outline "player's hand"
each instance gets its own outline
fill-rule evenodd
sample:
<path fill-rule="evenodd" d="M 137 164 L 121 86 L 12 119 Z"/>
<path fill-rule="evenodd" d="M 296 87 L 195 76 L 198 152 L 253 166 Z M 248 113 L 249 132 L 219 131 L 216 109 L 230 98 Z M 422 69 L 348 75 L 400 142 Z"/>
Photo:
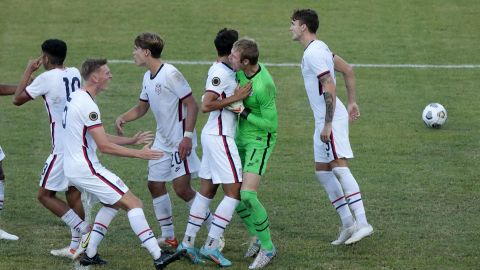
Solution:
<path fill-rule="evenodd" d="M 242 87 L 238 86 L 240 85 L 238 83 L 237 86 L 235 90 L 234 95 L 237 99 L 235 100 L 242 100 L 246 98 L 251 94 L 252 88 L 252 82 L 250 81 Z"/>
<path fill-rule="evenodd" d="M 242 112 L 245 108 L 242 100 L 237 100 L 239 101 L 232 102 L 224 108 L 234 113 L 238 114 L 242 113 Z"/>
<path fill-rule="evenodd" d="M 138 151 L 140 151 L 139 159 L 140 158 L 148 160 L 154 160 L 159 159 L 164 156 L 164 152 L 150 149 L 151 143 L 151 142 L 147 144 L 144 147 Z"/>
<path fill-rule="evenodd" d="M 125 122 L 121 116 L 120 116 L 116 119 L 115 123 L 115 127 L 118 135 L 120 136 L 124 136 L 123 127 L 126 122 L 126 120 Z"/>
<path fill-rule="evenodd" d="M 329 124 L 325 124 L 323 129 L 322 130 L 320 134 L 320 138 L 322 142 L 326 143 L 330 142 L 330 137 L 332 130 L 332 125 L 330 122 Z"/>
<path fill-rule="evenodd" d="M 360 113 L 358 105 L 354 102 L 352 103 L 347 105 L 347 110 L 349 115 L 349 119 L 350 121 L 354 121 L 356 120 L 360 117 Z"/>
<path fill-rule="evenodd" d="M 192 150 L 192 139 L 187 137 L 184 137 L 180 143 L 178 148 L 179 152 L 179 155 L 181 160 L 185 160 L 190 154 Z"/>
<path fill-rule="evenodd" d="M 140 132 L 136 133 L 133 137 L 135 141 L 134 142 L 133 144 L 135 145 L 144 144 L 148 144 L 152 142 L 154 138 L 154 136 L 151 131 L 147 131 L 143 132 Z"/>
<path fill-rule="evenodd" d="M 38 58 L 29 60 L 28 64 L 27 65 L 26 72 L 30 73 L 31 74 L 37 70 L 39 69 L 42 64 L 42 58 L 41 56 Z"/>

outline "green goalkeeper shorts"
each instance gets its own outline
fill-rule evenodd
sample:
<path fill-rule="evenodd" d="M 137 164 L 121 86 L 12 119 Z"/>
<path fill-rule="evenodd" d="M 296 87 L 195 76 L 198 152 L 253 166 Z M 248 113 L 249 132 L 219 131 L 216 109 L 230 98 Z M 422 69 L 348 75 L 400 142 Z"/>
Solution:
<path fill-rule="evenodd" d="M 244 174 L 245 172 L 257 174 L 263 176 L 265 172 L 268 160 L 274 148 L 274 145 L 270 145 L 269 147 L 265 148 L 253 148 L 255 147 L 240 148 L 238 149 L 241 160 Z"/>

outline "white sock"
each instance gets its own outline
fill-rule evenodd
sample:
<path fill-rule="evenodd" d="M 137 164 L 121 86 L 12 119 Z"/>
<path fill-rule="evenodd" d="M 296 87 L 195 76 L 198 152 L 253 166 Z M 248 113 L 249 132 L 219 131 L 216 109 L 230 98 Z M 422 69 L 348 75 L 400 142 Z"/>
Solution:
<path fill-rule="evenodd" d="M 352 226 L 354 224 L 354 220 L 347 203 L 343 192 L 342 187 L 336 177 L 332 171 L 316 171 L 315 174 L 317 179 L 323 186 L 333 206 L 336 210 L 339 215 L 342 222 L 342 226 L 345 228 Z"/>
<path fill-rule="evenodd" d="M 213 215 L 211 213 L 210 209 L 208 208 L 206 213 L 206 217 L 204 223 L 208 231 L 210 230 L 213 219 Z M 195 198 L 195 196 L 194 198 L 187 202 L 188 208 L 191 209 L 192 204 L 193 206 L 193 202 Z"/>
<path fill-rule="evenodd" d="M 142 208 L 134 208 L 127 213 L 130 224 L 133 230 L 150 253 L 154 259 L 158 259 L 161 254 L 161 250 L 153 233 L 153 232 L 147 222 Z"/>
<path fill-rule="evenodd" d="M 189 217 L 184 239 L 182 243 L 188 247 L 193 247 L 195 238 L 203 223 L 204 223 L 209 204 L 210 204 L 211 200 L 203 196 L 197 192 L 193 203 L 190 209 Z"/>
<path fill-rule="evenodd" d="M 168 193 L 153 199 L 153 206 L 156 217 L 162 232 L 162 237 L 166 239 L 173 239 L 175 235 L 174 234 L 174 229 L 172 213 L 172 206 L 170 198 Z"/>
<path fill-rule="evenodd" d="M 225 195 L 222 201 L 221 201 L 216 210 L 214 216 L 211 229 L 209 230 L 207 242 L 204 244 L 209 248 L 218 248 L 219 238 L 222 236 L 232 217 L 234 212 L 240 201 L 236 199 L 226 196 Z"/>
<path fill-rule="evenodd" d="M 87 233 L 90 231 L 90 227 L 88 223 L 82 220 L 73 210 L 74 209 L 71 209 L 65 213 L 61 218 L 69 227 L 73 229 L 82 234 L 82 235 Z"/>
<path fill-rule="evenodd" d="M 70 228 L 71 232 L 71 241 L 69 247 L 70 249 L 75 250 L 79 247 L 80 242 L 81 238 L 81 233 L 72 228 Z"/>
<path fill-rule="evenodd" d="M 366 218 L 365 211 L 360 191 L 359 186 L 348 167 L 337 167 L 333 169 L 333 173 L 338 177 L 339 181 L 342 186 L 346 196 L 346 199 L 348 203 L 350 208 L 354 214 L 358 224 L 361 226 L 364 225 L 369 225 Z"/>
<path fill-rule="evenodd" d="M 97 248 L 100 243 L 106 235 L 108 228 L 111 222 L 118 212 L 119 211 L 115 209 L 110 207 L 103 206 L 99 211 L 96 216 L 91 233 L 90 234 L 90 238 L 88 244 L 87 251 L 86 249 L 87 256 L 91 258 L 97 254 Z"/>
<path fill-rule="evenodd" d="M 4 202 L 4 193 L 5 189 L 4 184 L 4 180 L 2 180 L 4 179 L 0 180 L 0 211 L 3 210 Z"/>

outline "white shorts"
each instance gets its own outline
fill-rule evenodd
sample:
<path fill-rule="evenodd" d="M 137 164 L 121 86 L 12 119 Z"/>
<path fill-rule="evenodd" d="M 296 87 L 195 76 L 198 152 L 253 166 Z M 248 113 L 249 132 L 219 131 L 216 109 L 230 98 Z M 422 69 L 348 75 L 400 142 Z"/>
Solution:
<path fill-rule="evenodd" d="M 119 177 L 105 168 L 97 169 L 95 175 L 88 176 L 82 177 L 67 177 L 68 181 L 79 189 L 82 193 L 85 192 L 89 193 L 98 199 L 102 203 L 112 205 L 119 201 L 125 193 L 129 191 L 129 189 Z"/>
<path fill-rule="evenodd" d="M 165 155 L 161 158 L 157 160 L 149 160 L 148 166 L 148 180 L 158 182 L 169 182 L 181 176 L 188 174 L 192 174 L 195 178 L 200 166 L 200 161 L 194 148 L 191 153 L 187 158 L 186 161 L 180 159 L 178 151 L 174 152 L 165 152 Z"/>
<path fill-rule="evenodd" d="M 0 145 L 0 161 L 2 161 L 5 157 L 5 155 L 2 148 L 1 147 Z"/>
<path fill-rule="evenodd" d="M 50 154 L 46 161 L 40 177 L 40 181 L 39 186 L 40 186 L 47 190 L 54 191 L 67 191 L 70 183 L 66 179 L 64 175 L 63 162 L 63 154 Z"/>
<path fill-rule="evenodd" d="M 236 144 L 233 138 L 222 135 L 201 134 L 201 141 L 203 149 L 203 155 L 199 173 L 199 177 L 205 179 L 212 179 L 212 184 L 229 184 L 242 182 L 242 168 L 241 161 Z"/>
<path fill-rule="evenodd" d="M 329 143 L 325 143 L 321 141 L 320 134 L 323 128 L 323 125 L 316 125 L 314 134 L 313 138 L 314 144 L 314 154 L 315 162 L 324 163 L 329 163 L 334 160 L 342 158 L 346 158 L 348 159 L 353 158 L 353 153 L 350 145 L 349 138 L 349 128 L 348 117 L 343 119 L 337 120 L 332 123 L 332 132 Z"/>

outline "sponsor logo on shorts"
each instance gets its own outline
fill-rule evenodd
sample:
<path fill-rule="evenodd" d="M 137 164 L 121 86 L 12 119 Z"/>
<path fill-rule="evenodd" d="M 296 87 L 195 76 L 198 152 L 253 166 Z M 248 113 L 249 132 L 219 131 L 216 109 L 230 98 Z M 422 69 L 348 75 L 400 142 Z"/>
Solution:
<path fill-rule="evenodd" d="M 125 188 L 125 185 L 121 179 L 117 179 L 116 183 L 117 185 L 118 186 L 123 188 L 124 186 Z"/>

